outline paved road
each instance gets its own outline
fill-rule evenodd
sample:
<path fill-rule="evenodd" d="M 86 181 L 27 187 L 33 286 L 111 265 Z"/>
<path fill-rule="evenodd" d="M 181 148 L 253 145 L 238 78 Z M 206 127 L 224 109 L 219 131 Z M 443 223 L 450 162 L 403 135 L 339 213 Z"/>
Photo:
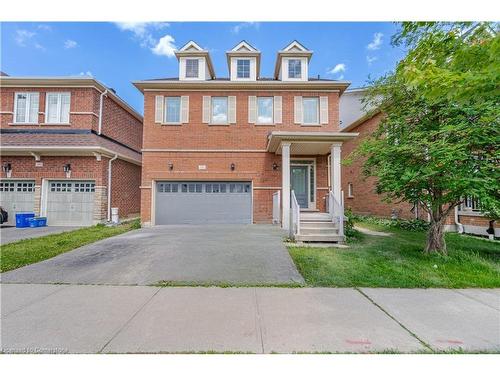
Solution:
<path fill-rule="evenodd" d="M 414 352 L 449 349 L 500 351 L 500 290 L 386 289 L 300 288 L 164 288 L 137 286 L 43 285 L 1 284 L 0 288 L 2 313 L 1 338 L 2 351 L 10 353 L 123 353 L 200 352 L 210 351 L 267 353 L 276 352 L 365 352 L 391 350 Z"/>
<path fill-rule="evenodd" d="M 31 283 L 55 283 L 133 285 L 149 285 L 164 281 L 210 283 L 225 282 L 247 284 L 278 284 L 303 283 L 303 278 L 298 272 L 282 240 L 284 232 L 276 226 L 266 225 L 173 225 L 145 228 L 103 240 L 44 261 L 2 274 L 2 282 Z"/>
<path fill-rule="evenodd" d="M 10 226 L 0 226 L 0 242 L 2 245 L 5 244 L 25 239 L 45 236 L 50 234 L 54 234 L 74 230 L 80 227 L 60 226 L 50 226 L 35 228 L 18 228 Z"/>

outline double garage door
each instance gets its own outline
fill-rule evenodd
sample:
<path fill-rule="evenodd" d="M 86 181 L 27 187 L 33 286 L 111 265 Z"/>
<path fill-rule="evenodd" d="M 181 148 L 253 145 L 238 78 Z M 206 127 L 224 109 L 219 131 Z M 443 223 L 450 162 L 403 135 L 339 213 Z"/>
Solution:
<path fill-rule="evenodd" d="M 93 224 L 94 199 L 95 185 L 94 181 L 67 181 L 48 181 L 47 185 L 45 217 L 47 215 L 48 225 L 65 226 L 87 226 Z M 9 220 L 7 224 L 11 225 L 15 225 L 15 217 L 16 213 L 25 212 L 33 212 L 35 207 L 35 181 L 19 180 L 2 180 L 0 183 L 0 206 L 9 213 Z"/>
<path fill-rule="evenodd" d="M 155 225 L 172 224 L 250 224 L 252 220 L 252 188 L 250 182 L 202 182 L 198 181 L 174 182 L 165 181 L 156 183 L 155 210 Z"/>

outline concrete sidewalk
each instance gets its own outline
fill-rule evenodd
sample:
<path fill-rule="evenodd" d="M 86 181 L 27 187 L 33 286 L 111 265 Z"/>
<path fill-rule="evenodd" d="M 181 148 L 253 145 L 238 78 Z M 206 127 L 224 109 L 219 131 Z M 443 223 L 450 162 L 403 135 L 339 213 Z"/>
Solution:
<path fill-rule="evenodd" d="M 43 237 L 48 235 L 71 231 L 81 228 L 76 226 L 49 226 L 33 228 L 17 228 L 13 226 L 0 226 L 0 244 L 3 245 L 9 243 L 31 238 Z"/>
<path fill-rule="evenodd" d="M 141 286 L 121 286 L 2 284 L 0 288 L 1 296 L 1 349 L 7 353 L 130 353 L 217 352 L 287 353 L 296 352 L 376 352 L 388 350 L 411 352 L 448 349 L 500 351 L 500 290 L 388 289 L 314 288 L 163 288 Z"/>

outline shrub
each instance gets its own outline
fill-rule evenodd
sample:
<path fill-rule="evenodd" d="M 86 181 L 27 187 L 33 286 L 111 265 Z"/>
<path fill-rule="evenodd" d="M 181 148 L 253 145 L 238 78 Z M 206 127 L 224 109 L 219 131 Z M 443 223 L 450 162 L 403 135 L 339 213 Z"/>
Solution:
<path fill-rule="evenodd" d="M 429 223 L 423 220 L 419 219 L 413 219 L 409 220 L 405 219 L 393 219 L 381 218 L 370 216 L 353 215 L 355 216 L 354 220 L 362 222 L 370 223 L 383 226 L 402 229 L 410 231 L 427 231 L 429 227 Z"/>

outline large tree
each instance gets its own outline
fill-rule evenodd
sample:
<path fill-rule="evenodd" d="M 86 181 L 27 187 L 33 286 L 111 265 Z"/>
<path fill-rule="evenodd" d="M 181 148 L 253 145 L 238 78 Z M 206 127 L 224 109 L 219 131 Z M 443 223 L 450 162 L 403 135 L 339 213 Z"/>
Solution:
<path fill-rule="evenodd" d="M 446 246 L 443 229 L 446 218 L 468 195 L 480 200 L 482 209 L 489 215 L 497 215 L 500 210 L 500 140 L 499 117 L 500 79 L 500 38 L 495 24 L 483 23 L 403 23 L 392 41 L 393 45 L 403 45 L 409 49 L 406 57 L 401 60 L 394 71 L 373 82 L 366 98 L 366 108 L 377 108 L 383 115 L 378 130 L 361 145 L 357 153 L 365 158 L 364 174 L 377 177 L 377 192 L 385 194 L 389 199 L 419 204 L 430 216 L 430 226 L 425 251 L 446 254 Z"/>

